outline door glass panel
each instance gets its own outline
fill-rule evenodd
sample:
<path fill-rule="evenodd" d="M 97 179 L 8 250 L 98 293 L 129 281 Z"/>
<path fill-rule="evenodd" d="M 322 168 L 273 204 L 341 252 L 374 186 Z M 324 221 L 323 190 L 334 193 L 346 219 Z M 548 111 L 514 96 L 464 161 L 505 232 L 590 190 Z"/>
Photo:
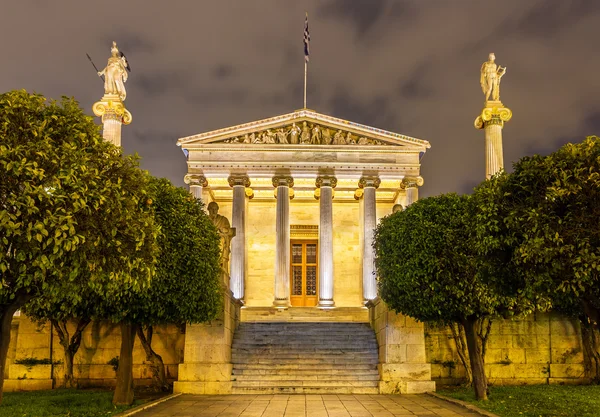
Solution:
<path fill-rule="evenodd" d="M 293 244 L 292 247 L 292 263 L 302 263 L 302 245 L 300 244 Z"/>
<path fill-rule="evenodd" d="M 315 266 L 307 266 L 306 273 L 307 274 L 306 281 L 306 294 L 304 295 L 316 295 L 317 291 L 317 267 Z"/>
<path fill-rule="evenodd" d="M 292 295 L 302 295 L 302 266 L 292 266 L 293 270 L 292 272 L 293 276 L 292 289 Z"/>
<path fill-rule="evenodd" d="M 307 244 L 306 247 L 306 262 L 309 264 L 315 264 L 317 261 L 317 245 L 315 244 Z"/>

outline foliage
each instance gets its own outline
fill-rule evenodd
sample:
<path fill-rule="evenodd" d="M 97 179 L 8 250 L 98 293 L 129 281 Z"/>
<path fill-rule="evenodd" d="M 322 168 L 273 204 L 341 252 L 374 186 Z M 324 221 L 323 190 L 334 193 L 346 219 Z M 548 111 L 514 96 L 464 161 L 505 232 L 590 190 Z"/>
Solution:
<path fill-rule="evenodd" d="M 491 395 L 489 401 L 476 401 L 471 390 L 465 388 L 438 390 L 439 394 L 460 400 L 470 402 L 477 406 L 497 414 L 502 417 L 568 417 L 572 416 L 585 417 L 596 417 L 600 415 L 600 386 L 537 385 L 529 386 L 490 386 Z"/>
<path fill-rule="evenodd" d="M 600 229 L 598 222 L 600 215 L 600 138 L 589 137 L 581 143 L 566 145 L 547 157 L 537 155 L 523 158 L 514 165 L 514 171 L 511 175 L 503 174 L 477 187 L 475 195 L 481 209 L 477 215 L 478 234 L 482 243 L 482 255 L 503 254 L 493 267 L 497 271 L 503 271 L 504 280 L 489 280 L 496 290 L 508 296 L 517 296 L 530 302 L 540 310 L 552 306 L 557 310 L 577 316 L 584 313 L 592 325 L 598 327 L 600 319 Z"/>
<path fill-rule="evenodd" d="M 112 366 L 114 371 L 116 372 L 118 368 L 119 364 L 119 357 L 118 356 L 111 358 L 107 363 L 107 365 L 111 365 Z"/>
<path fill-rule="evenodd" d="M 6 393 L 4 402 L 0 407 L 0 417 L 28 416 L 43 417 L 106 417 L 118 414 L 129 408 L 128 406 L 114 407 L 111 402 L 112 392 L 92 390 L 76 390 L 56 389 L 49 391 L 22 392 Z"/>
<path fill-rule="evenodd" d="M 148 291 L 142 292 L 132 308 L 134 322 L 143 325 L 152 325 L 172 323 L 198 323 L 214 319 L 222 311 L 222 285 L 220 281 L 219 250 L 219 237 L 213 224 L 203 210 L 201 201 L 194 198 L 183 188 L 174 186 L 166 179 L 153 178 L 150 183 L 150 192 L 155 220 L 161 229 L 157 239 L 160 252 L 156 266 L 156 277 Z"/>
<path fill-rule="evenodd" d="M 73 99 L 63 98 L 62 103 L 48 102 L 41 95 L 31 95 L 23 90 L 0 95 L 0 301 L 0 384 L 10 335 L 10 320 L 14 311 L 29 301 L 28 309 L 32 314 L 60 320 L 80 315 L 78 306 L 91 306 L 89 294 L 93 293 L 116 300 L 127 299 L 130 295 L 147 287 L 154 271 L 156 229 L 146 191 L 149 176 L 138 167 L 137 158 L 122 156 L 120 149 L 103 140 L 91 117 L 85 115 Z M 112 318 L 122 317 L 122 311 L 104 312 Z"/>
<path fill-rule="evenodd" d="M 185 189 L 174 187 L 167 179 L 152 179 L 150 188 L 156 222 L 162 227 L 157 241 L 161 251 L 157 264 L 156 278 L 149 290 L 142 294 L 132 303 L 137 309 L 135 322 L 141 326 L 137 328 L 137 334 L 146 353 L 146 361 L 150 363 L 155 387 L 160 390 L 169 390 L 162 359 L 152 348 L 153 326 L 158 324 L 177 323 L 197 323 L 214 319 L 222 310 L 222 287 L 219 260 L 219 237 L 213 224 L 203 210 L 202 202 L 191 196 Z"/>
<path fill-rule="evenodd" d="M 377 229 L 375 239 L 376 262 L 381 298 L 394 310 L 422 321 L 443 323 L 453 327 L 456 322 L 459 330 L 463 329 L 469 358 L 461 357 L 462 364 L 471 368 L 474 387 L 478 398 L 485 400 L 487 381 L 484 370 L 484 357 L 489 326 L 484 325 L 485 320 L 497 315 L 516 310 L 516 299 L 509 296 L 500 296 L 482 280 L 481 269 L 486 260 L 478 255 L 479 244 L 475 234 L 476 226 L 473 221 L 476 208 L 472 197 L 447 194 L 416 201 L 404 211 L 396 213 L 383 219 Z M 457 333 L 455 340 L 463 342 Z"/>
<path fill-rule="evenodd" d="M 383 218 L 376 231 L 375 244 L 377 272 L 379 277 L 380 296 L 392 309 L 422 321 L 449 323 L 458 322 L 469 316 L 483 317 L 496 314 L 506 303 L 485 285 L 478 274 L 477 242 L 474 234 L 473 209 L 471 197 L 449 194 L 419 200 L 403 211 Z"/>
<path fill-rule="evenodd" d="M 58 360 L 56 361 L 52 361 L 48 358 L 39 359 L 34 357 L 29 357 L 27 358 L 16 359 L 13 363 L 27 366 L 46 365 L 57 365 L 62 364 L 62 361 Z"/>
<path fill-rule="evenodd" d="M 84 114 L 74 100 L 65 98 L 60 103 L 48 102 L 41 96 L 18 91 L 0 95 L 0 238 L 0 272 L 1 276 L 0 301 L 5 304 L 21 294 L 37 297 L 41 294 L 56 295 L 70 288 L 69 295 L 80 302 L 82 292 L 76 289 L 87 286 L 100 292 L 109 285 L 138 289 L 147 283 L 152 273 L 155 228 L 146 203 L 146 175 L 138 168 L 136 159 L 122 156 L 118 148 L 104 141 L 92 119 Z"/>

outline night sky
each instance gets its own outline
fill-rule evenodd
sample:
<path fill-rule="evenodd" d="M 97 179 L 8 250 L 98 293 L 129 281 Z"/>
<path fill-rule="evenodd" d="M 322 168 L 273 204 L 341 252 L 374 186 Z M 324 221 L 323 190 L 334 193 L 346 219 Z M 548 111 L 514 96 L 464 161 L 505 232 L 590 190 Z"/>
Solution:
<path fill-rule="evenodd" d="M 17 89 L 41 93 L 47 97 L 74 96 L 91 116 L 91 105 L 103 96 L 103 85 L 84 54 L 89 53 L 100 70 L 105 67 L 113 39 L 126 55 L 132 68 L 127 86 L 127 107 L 133 115 L 133 124 L 123 127 L 123 145 L 127 153 L 139 153 L 143 166 L 156 176 L 164 176 L 181 186 L 186 169 L 184 155 L 176 144 L 177 138 L 293 111 L 302 107 L 304 12 L 309 11 L 311 50 L 308 79 L 308 107 L 315 111 L 427 140 L 433 145 L 421 161 L 424 180 L 421 197 L 447 192 L 468 192 L 485 177 L 484 134 L 472 126 L 485 100 L 479 85 L 479 70 L 490 52 L 495 52 L 498 64 L 508 68 L 501 84 L 501 99 L 513 112 L 513 118 L 504 128 L 504 155 L 507 168 L 522 156 L 553 151 L 566 142 L 582 140 L 586 135 L 600 134 L 600 0 L 517 0 L 511 1 L 451 0 L 332 0 L 310 1 L 273 0 L 155 1 L 47 1 L 5 0 L 0 9 L 0 92 Z"/>

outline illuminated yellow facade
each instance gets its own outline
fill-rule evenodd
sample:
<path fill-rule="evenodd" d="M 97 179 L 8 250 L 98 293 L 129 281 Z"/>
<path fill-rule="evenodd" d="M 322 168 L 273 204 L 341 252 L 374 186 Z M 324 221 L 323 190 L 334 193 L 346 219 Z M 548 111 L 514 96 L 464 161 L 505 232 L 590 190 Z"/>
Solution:
<path fill-rule="evenodd" d="M 237 232 L 231 243 L 230 279 L 232 294 L 248 307 L 271 306 L 281 307 L 317 305 L 321 307 L 358 307 L 377 296 L 372 258 L 371 236 L 376 220 L 391 213 L 395 205 L 405 206 L 417 199 L 417 187 L 423 183 L 420 173 L 420 158 L 431 145 L 426 141 L 374 128 L 303 109 L 288 114 L 179 139 L 178 144 L 187 156 L 188 172 L 186 179 L 192 193 L 207 203 L 218 202 L 220 214 L 226 216 Z M 300 242 L 315 242 L 317 253 L 304 264 L 295 262 L 294 253 Z M 294 292 L 305 292 L 310 288 L 315 298 L 297 304 Z M 278 203 L 277 192 L 282 189 L 290 199 Z M 331 194 L 330 203 L 320 201 L 322 192 Z M 236 196 L 234 190 L 235 186 L 243 187 Z M 302 260 L 299 251 L 296 261 Z"/>

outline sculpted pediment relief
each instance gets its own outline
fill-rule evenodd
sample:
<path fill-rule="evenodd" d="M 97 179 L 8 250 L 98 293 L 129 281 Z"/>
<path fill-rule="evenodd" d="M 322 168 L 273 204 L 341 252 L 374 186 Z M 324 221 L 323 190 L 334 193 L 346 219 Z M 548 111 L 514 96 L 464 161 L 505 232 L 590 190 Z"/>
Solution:
<path fill-rule="evenodd" d="M 322 145 L 326 146 L 343 145 L 371 146 L 376 145 L 407 147 L 416 151 L 424 151 L 431 146 L 427 141 L 395 133 L 326 115 L 307 109 L 303 109 L 287 114 L 229 127 L 178 139 L 178 145 L 187 148 L 225 143 L 234 144 L 261 145 L 265 144 L 290 145 Z"/>
<path fill-rule="evenodd" d="M 313 145 L 387 145 L 383 141 L 360 136 L 341 129 L 333 129 L 320 124 L 305 121 L 297 124 L 293 123 L 290 125 L 273 129 L 266 129 L 261 131 L 249 133 L 220 141 L 224 143 L 267 144 L 291 144 L 296 145 L 300 144 Z"/>

